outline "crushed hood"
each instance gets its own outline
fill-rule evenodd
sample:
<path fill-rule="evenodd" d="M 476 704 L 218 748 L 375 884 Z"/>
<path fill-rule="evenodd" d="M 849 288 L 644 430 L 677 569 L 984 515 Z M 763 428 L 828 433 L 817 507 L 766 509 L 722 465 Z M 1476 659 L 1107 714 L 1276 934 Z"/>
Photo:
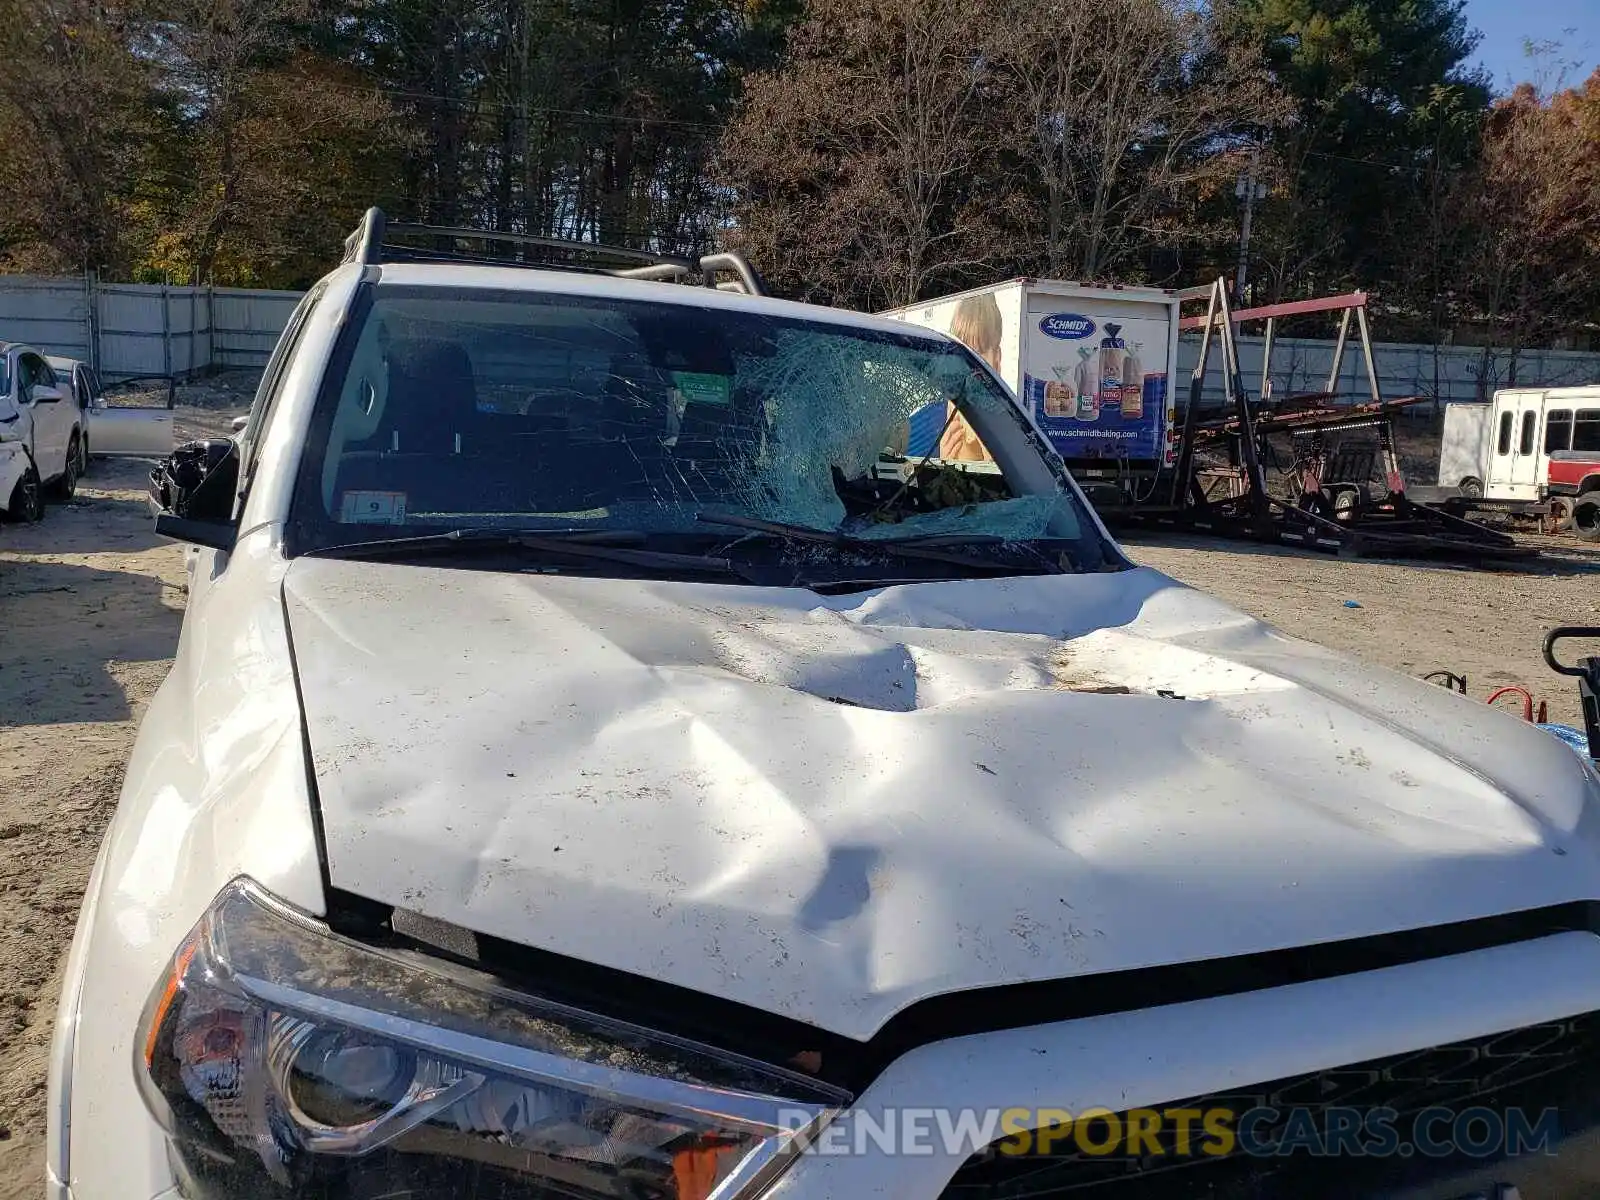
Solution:
<path fill-rule="evenodd" d="M 1223 957 L 1433 925 L 1600 895 L 1589 779 L 1576 756 L 1551 736 L 1464 698 L 1287 637 L 1153 571 L 910 585 L 844 597 L 754 587 L 550 577 L 300 558 L 286 575 L 286 596 L 334 886 L 497 937 L 720 996 L 864 1040 L 907 1005 L 939 992 Z"/>

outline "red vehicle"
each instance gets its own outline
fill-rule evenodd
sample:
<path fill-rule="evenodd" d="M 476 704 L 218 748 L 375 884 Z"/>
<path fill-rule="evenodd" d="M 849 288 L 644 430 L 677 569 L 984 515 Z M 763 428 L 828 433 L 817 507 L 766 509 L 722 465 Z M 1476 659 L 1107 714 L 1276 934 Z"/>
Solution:
<path fill-rule="evenodd" d="M 1564 504 L 1570 512 L 1573 531 L 1587 541 L 1600 541 L 1600 451 L 1567 451 L 1552 451 L 1547 461 L 1544 495 L 1552 501 Z"/>

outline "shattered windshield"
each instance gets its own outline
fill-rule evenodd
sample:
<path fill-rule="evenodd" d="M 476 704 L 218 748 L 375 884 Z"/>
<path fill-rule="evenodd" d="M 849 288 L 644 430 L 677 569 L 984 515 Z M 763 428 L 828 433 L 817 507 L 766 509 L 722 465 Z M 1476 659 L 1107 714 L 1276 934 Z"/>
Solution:
<path fill-rule="evenodd" d="M 594 297 L 378 286 L 325 381 L 302 464 L 293 523 L 310 547 L 457 529 L 632 531 L 644 535 L 711 535 L 710 526 L 725 516 L 843 535 L 852 541 L 913 539 L 1081 545 L 1099 563 L 1099 535 L 1053 461 L 990 374 L 962 347 L 909 330 L 902 334 L 681 301 L 651 303 Z M 906 456 L 911 420 L 953 427 L 962 416 L 994 447 L 993 455 L 959 461 Z"/>

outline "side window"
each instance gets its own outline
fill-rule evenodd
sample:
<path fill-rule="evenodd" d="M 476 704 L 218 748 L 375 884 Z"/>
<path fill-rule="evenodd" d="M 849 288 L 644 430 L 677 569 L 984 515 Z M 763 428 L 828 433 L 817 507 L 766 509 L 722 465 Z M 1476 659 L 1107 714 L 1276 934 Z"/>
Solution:
<path fill-rule="evenodd" d="M 1497 439 L 1497 455 L 1506 455 L 1510 453 L 1512 437 L 1514 414 L 1507 411 L 1501 414 Z"/>
<path fill-rule="evenodd" d="M 281 389 L 282 380 L 309 322 L 309 317 L 326 289 L 319 285 L 306 295 L 291 315 L 283 333 L 264 371 L 246 428 L 242 436 L 247 457 L 243 476 L 246 488 L 253 472 L 261 441 L 261 436 Z"/>
<path fill-rule="evenodd" d="M 1575 451 L 1600 452 L 1600 408 L 1577 411 L 1575 421 L 1571 448 Z"/>
<path fill-rule="evenodd" d="M 1545 453 L 1570 450 L 1573 428 L 1573 411 L 1563 409 L 1550 411 L 1547 416 L 1544 445 Z"/>
<path fill-rule="evenodd" d="M 52 386 L 57 385 L 57 380 L 52 370 L 44 359 L 34 354 L 23 354 L 19 360 L 21 375 L 21 394 L 31 400 L 34 388 L 41 385 Z"/>
<path fill-rule="evenodd" d="M 1533 454 L 1536 441 L 1538 414 L 1533 411 L 1528 411 L 1523 414 L 1519 447 L 1519 454 L 1524 456 Z"/>

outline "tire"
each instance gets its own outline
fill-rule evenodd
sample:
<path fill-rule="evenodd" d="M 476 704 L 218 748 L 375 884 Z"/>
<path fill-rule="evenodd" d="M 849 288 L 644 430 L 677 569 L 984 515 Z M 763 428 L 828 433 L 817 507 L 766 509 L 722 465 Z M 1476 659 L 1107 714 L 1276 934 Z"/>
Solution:
<path fill-rule="evenodd" d="M 9 520 L 20 523 L 33 523 L 42 519 L 44 507 L 43 492 L 37 472 L 31 465 L 15 486 L 10 497 L 6 516 Z"/>
<path fill-rule="evenodd" d="M 1600 493 L 1593 492 L 1584 494 L 1574 505 L 1572 512 L 1572 528 L 1577 537 L 1589 542 L 1600 542 Z"/>
<path fill-rule="evenodd" d="M 1335 520 L 1349 522 L 1358 519 L 1363 509 L 1367 507 L 1367 500 L 1359 488 L 1348 486 L 1335 488 L 1332 497 L 1332 514 Z"/>
<path fill-rule="evenodd" d="M 74 434 L 71 438 L 65 460 L 63 472 L 51 485 L 53 497 L 65 501 L 70 501 L 75 494 L 78 480 L 81 473 L 81 463 L 82 455 L 78 435 Z"/>
<path fill-rule="evenodd" d="M 1483 498 L 1484 490 L 1483 481 L 1475 477 L 1467 477 L 1461 481 L 1459 489 L 1464 497 L 1475 500 Z"/>
<path fill-rule="evenodd" d="M 86 432 L 78 439 L 78 456 L 79 460 L 78 475 L 80 479 L 87 475 L 89 467 L 90 455 L 88 438 Z"/>

